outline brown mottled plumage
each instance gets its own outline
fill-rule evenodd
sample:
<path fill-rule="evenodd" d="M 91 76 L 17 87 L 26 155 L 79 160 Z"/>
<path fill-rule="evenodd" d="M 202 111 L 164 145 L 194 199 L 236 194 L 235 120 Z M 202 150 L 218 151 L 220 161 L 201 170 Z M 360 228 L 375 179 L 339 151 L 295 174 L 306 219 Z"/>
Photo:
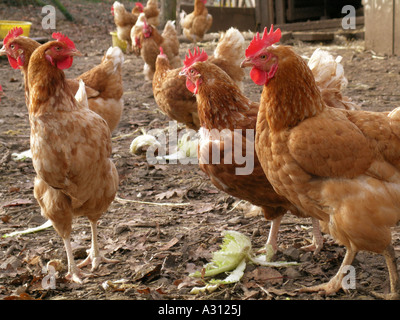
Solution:
<path fill-rule="evenodd" d="M 347 247 L 346 255 L 338 272 L 328 283 L 305 289 L 303 291 L 322 291 L 329 295 L 342 289 L 343 268 L 351 263 L 357 251 L 364 250 L 384 254 L 388 268 L 391 292 L 386 298 L 399 298 L 400 286 L 393 248 L 391 244 L 391 229 L 400 219 L 400 175 L 399 156 L 400 138 L 399 134 L 400 123 L 395 111 L 390 114 L 328 108 L 324 103 L 311 71 L 304 62 L 291 48 L 283 46 L 266 46 L 260 50 L 251 50 L 251 45 L 242 66 L 253 66 L 252 74 L 257 82 L 264 71 L 268 76 L 262 93 L 257 125 L 256 150 L 265 174 L 278 193 L 284 196 L 298 208 L 321 221 L 322 226 L 340 243 Z"/>
<path fill-rule="evenodd" d="M 195 0 L 194 7 L 194 11 L 188 15 L 184 12 L 182 12 L 180 22 L 183 29 L 183 34 L 191 41 L 195 43 L 203 40 L 205 33 L 212 27 L 213 18 L 208 12 L 206 6 L 207 0 Z"/>
<path fill-rule="evenodd" d="M 79 265 L 84 266 L 92 262 L 92 269 L 96 269 L 101 262 L 116 262 L 105 258 L 100 255 L 97 240 L 97 221 L 108 208 L 115 196 L 118 184 L 118 174 L 114 164 L 110 159 L 111 153 L 111 144 L 110 131 L 105 120 L 97 114 L 76 101 L 74 95 L 66 81 L 64 72 L 56 66 L 80 52 L 60 41 L 51 41 L 37 48 L 31 57 L 28 69 L 29 102 L 28 106 L 31 129 L 31 145 L 33 165 L 37 174 L 34 186 L 34 194 L 41 208 L 42 214 L 51 221 L 58 234 L 63 238 L 68 258 L 68 271 L 67 278 L 76 282 L 81 282 L 78 270 L 74 261 L 70 241 L 70 236 L 73 218 L 79 216 L 85 216 L 89 219 L 92 229 L 92 247 L 87 259 Z"/>
<path fill-rule="evenodd" d="M 122 64 L 124 59 L 123 54 L 119 48 L 110 48 L 104 56 L 101 63 L 83 74 L 76 79 L 68 79 L 66 80 L 74 95 L 78 91 L 80 78 L 85 82 L 85 86 L 89 108 L 100 115 L 107 123 L 112 131 L 116 128 L 120 120 L 123 108 L 123 101 Z M 41 45 L 34 40 L 23 36 L 19 36 L 11 39 L 4 45 L 4 50 L 0 52 L 0 55 L 7 54 L 15 59 L 22 58 L 23 64 L 20 68 L 24 76 L 26 105 L 28 106 L 29 89 L 28 82 L 28 67 L 31 56 L 34 50 Z M 12 44 L 14 49 L 10 48 Z"/>
<path fill-rule="evenodd" d="M 156 70 L 153 79 L 153 92 L 157 104 L 162 111 L 172 119 L 184 124 L 189 128 L 197 130 L 200 128 L 196 98 L 186 87 L 186 78 L 178 75 L 183 68 L 173 69 L 165 55 L 158 55 L 156 62 Z M 244 39 L 241 33 L 235 28 L 230 28 L 226 33 L 222 34 L 213 55 L 208 60 L 219 67 L 226 72 L 237 85 L 242 89 L 245 72 L 240 66 L 240 62 L 244 56 Z"/>
<path fill-rule="evenodd" d="M 284 198 L 276 193 L 266 177 L 260 164 L 254 148 L 254 138 L 259 104 L 251 101 L 243 95 L 231 78 L 220 68 L 208 62 L 195 62 L 186 72 L 187 78 L 201 79 L 196 96 L 198 105 L 198 113 L 200 121 L 199 163 L 201 168 L 210 178 L 214 185 L 228 194 L 247 201 L 262 208 L 265 218 L 274 221 L 268 241 L 275 251 L 277 247 L 277 234 L 282 216 L 289 210 L 294 214 L 302 217 L 306 216 Z M 235 156 L 238 153 L 250 161 L 246 164 L 239 164 L 235 162 Z M 213 149 L 216 149 L 221 163 L 211 162 Z M 232 164 L 226 163 L 223 159 L 233 159 Z M 253 170 L 244 169 L 247 165 L 253 165 Z M 238 174 L 238 169 L 243 170 L 242 174 Z M 218 130 L 213 134 L 213 129 Z"/>

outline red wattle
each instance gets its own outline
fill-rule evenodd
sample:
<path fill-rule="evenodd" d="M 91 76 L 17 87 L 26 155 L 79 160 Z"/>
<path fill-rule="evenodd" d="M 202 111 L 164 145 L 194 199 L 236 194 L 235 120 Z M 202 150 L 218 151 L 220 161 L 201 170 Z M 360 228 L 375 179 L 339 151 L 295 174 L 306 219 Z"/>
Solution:
<path fill-rule="evenodd" d="M 191 80 L 187 78 L 186 81 L 186 86 L 189 91 L 195 94 L 196 94 L 196 86 Z"/>
<path fill-rule="evenodd" d="M 18 61 L 15 59 L 7 55 L 10 66 L 14 69 L 18 69 L 19 67 Z"/>
<path fill-rule="evenodd" d="M 64 59 L 65 60 L 59 61 L 57 63 L 57 67 L 62 70 L 67 69 L 71 67 L 73 62 L 73 58 L 72 57 L 68 57 Z"/>
<path fill-rule="evenodd" d="M 253 67 L 251 71 L 250 72 L 250 76 L 254 83 L 260 86 L 265 85 L 268 79 L 267 72 L 260 70 L 254 67 Z"/>

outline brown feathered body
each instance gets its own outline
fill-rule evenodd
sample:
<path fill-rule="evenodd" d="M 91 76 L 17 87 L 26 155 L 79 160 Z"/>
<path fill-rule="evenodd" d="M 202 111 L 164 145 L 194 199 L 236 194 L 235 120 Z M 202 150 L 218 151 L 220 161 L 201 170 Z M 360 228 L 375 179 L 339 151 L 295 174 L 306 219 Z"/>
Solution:
<path fill-rule="evenodd" d="M 84 81 L 87 95 L 89 108 L 101 116 L 107 122 L 112 132 L 117 126 L 123 111 L 123 98 L 122 66 L 124 59 L 122 51 L 118 48 L 109 48 L 105 54 L 100 64 L 87 71 L 76 79 L 67 79 L 66 81 L 74 95 L 78 91 L 80 78 Z M 31 56 L 34 50 L 41 45 L 34 40 L 23 36 L 20 36 L 12 40 L 10 44 L 18 45 L 19 50 L 17 54 L 21 56 L 24 63 L 21 69 L 24 76 L 26 105 L 28 106 L 29 91 L 28 80 L 28 68 Z M 19 56 L 14 56 L 15 60 Z"/>
<path fill-rule="evenodd" d="M 181 18 L 181 25 L 183 30 L 183 34 L 187 37 L 186 38 L 195 43 L 203 40 L 205 33 L 210 29 L 212 25 L 213 19 L 212 15 L 208 13 L 206 6 L 206 0 L 195 0 L 194 7 L 194 11 L 187 15 L 182 11 Z"/>
<path fill-rule="evenodd" d="M 207 174 L 214 185 L 221 190 L 233 196 L 247 201 L 262 208 L 265 218 L 271 220 L 279 218 L 289 210 L 299 216 L 306 216 L 282 196 L 277 194 L 267 179 L 256 155 L 254 145 L 255 131 L 259 104 L 251 101 L 243 95 L 238 87 L 228 75 L 221 69 L 208 61 L 194 63 L 190 68 L 194 70 L 201 82 L 196 95 L 200 125 L 200 134 L 198 154 L 200 168 Z M 276 250 L 276 237 L 273 235 L 271 246 Z"/>
<path fill-rule="evenodd" d="M 144 13 L 146 18 L 147 22 L 155 27 L 158 27 L 160 23 L 160 9 L 159 11 L 157 0 L 148 0 L 145 7 L 144 7 L 142 12 L 136 5 L 132 10 L 132 14 L 133 13 L 138 16 L 142 13 Z"/>
<path fill-rule="evenodd" d="M 153 79 L 153 92 L 157 104 L 162 111 L 172 119 L 184 124 L 189 128 L 197 130 L 200 128 L 200 124 L 198 115 L 196 98 L 186 87 L 186 78 L 178 75 L 183 68 L 173 68 L 165 55 L 158 55 L 156 62 L 156 70 Z M 241 33 L 237 29 L 231 28 L 222 35 L 213 54 L 208 61 L 218 66 L 227 73 L 240 89 L 243 87 L 243 81 L 245 74 L 242 68 L 240 68 L 240 63 L 244 55 L 244 39 Z"/>
<path fill-rule="evenodd" d="M 77 102 L 65 78 L 64 72 L 51 64 L 46 57 L 46 50 L 59 41 L 53 41 L 41 46 L 35 50 L 31 57 L 28 69 L 29 103 L 29 117 L 31 128 L 31 145 L 33 165 L 37 174 L 34 185 L 34 194 L 41 208 L 42 214 L 51 221 L 56 231 L 65 240 L 69 263 L 69 271 L 76 276 L 76 267 L 70 259 L 72 255 L 68 250 L 68 246 L 72 225 L 72 218 L 79 216 L 85 216 L 91 221 L 93 229 L 101 215 L 106 212 L 114 198 L 118 187 L 118 174 L 116 168 L 111 159 L 111 143 L 110 130 L 104 119 L 94 112 Z"/>
<path fill-rule="evenodd" d="M 278 68 L 275 75 L 263 89 L 257 125 L 256 148 L 259 159 L 266 175 L 277 192 L 303 211 L 321 220 L 324 228 L 340 243 L 346 246 L 347 250 L 346 256 L 338 273 L 329 283 L 312 289 L 333 293 L 341 288 L 343 275 L 342 267 L 351 263 L 357 250 L 366 250 L 386 255 L 390 275 L 392 292 L 399 289 L 398 275 L 393 266 L 391 250 L 391 229 L 400 219 L 400 124 L 397 111 L 390 114 L 331 108 L 324 103 L 311 71 L 300 57 L 289 47 L 279 46 L 266 49 L 278 62 Z"/>
<path fill-rule="evenodd" d="M 131 50 L 132 45 L 131 38 L 131 30 L 137 21 L 138 17 L 138 14 L 127 11 L 123 4 L 115 0 L 112 7 L 112 11 L 114 16 L 114 22 L 116 26 L 117 30 L 117 35 L 120 40 L 127 42 L 127 51 Z"/>
<path fill-rule="evenodd" d="M 132 39 L 134 39 L 134 46 L 136 47 L 135 51 L 139 53 L 144 62 L 144 73 L 146 80 L 152 81 L 156 68 L 156 63 L 157 57 L 160 52 L 160 47 L 162 47 L 164 52 L 173 68 L 177 68 L 181 66 L 182 62 L 179 56 L 179 49 L 180 45 L 174 24 L 171 20 L 167 22 L 161 35 L 156 28 L 150 25 L 142 24 L 144 14 L 141 14 L 138 20 L 138 25 L 132 31 Z"/>

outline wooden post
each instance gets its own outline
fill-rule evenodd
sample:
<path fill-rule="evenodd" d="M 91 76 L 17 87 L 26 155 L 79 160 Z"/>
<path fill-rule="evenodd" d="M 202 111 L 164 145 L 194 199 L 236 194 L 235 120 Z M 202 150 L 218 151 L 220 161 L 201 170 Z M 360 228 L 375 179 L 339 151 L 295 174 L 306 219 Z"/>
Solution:
<path fill-rule="evenodd" d="M 275 3 L 275 10 L 276 24 L 285 24 L 286 22 L 286 1 L 284 0 L 276 0 Z"/>
<path fill-rule="evenodd" d="M 395 0 L 394 15 L 394 54 L 400 56 L 400 0 Z"/>
<path fill-rule="evenodd" d="M 176 20 L 176 16 L 177 0 L 161 0 L 161 14 L 162 14 L 161 18 L 161 22 L 162 28 L 163 28 L 168 20 Z"/>
<path fill-rule="evenodd" d="M 269 27 L 271 25 L 272 21 L 270 21 L 270 15 L 268 11 L 269 5 L 269 1 L 261 0 L 256 0 L 256 12 L 255 10 L 256 16 L 256 31 L 263 31 L 264 27 L 268 26 Z"/>

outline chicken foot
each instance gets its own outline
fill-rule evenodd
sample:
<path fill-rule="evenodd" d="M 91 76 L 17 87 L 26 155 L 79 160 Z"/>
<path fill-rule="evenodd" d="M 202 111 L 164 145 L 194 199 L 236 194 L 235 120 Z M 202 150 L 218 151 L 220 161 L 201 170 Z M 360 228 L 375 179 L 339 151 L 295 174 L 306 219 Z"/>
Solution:
<path fill-rule="evenodd" d="M 307 251 L 314 251 L 313 254 L 316 255 L 320 252 L 323 247 L 323 238 L 320 229 L 319 220 L 315 218 L 312 218 L 313 236 L 313 241 L 311 245 L 301 247 L 302 250 Z"/>
<path fill-rule="evenodd" d="M 374 292 L 371 293 L 378 298 L 390 300 L 400 300 L 400 282 L 396 263 L 396 259 L 394 249 L 392 245 L 390 245 L 384 250 L 383 254 L 385 258 L 389 274 L 390 286 L 390 294 L 385 294 Z"/>
<path fill-rule="evenodd" d="M 90 221 L 92 234 L 92 243 L 91 248 L 89 251 L 87 258 L 79 264 L 78 265 L 79 269 L 90 264 L 91 262 L 92 266 L 92 267 L 91 271 L 95 271 L 99 266 L 102 262 L 105 263 L 118 263 L 119 261 L 117 260 L 105 258 L 105 257 L 101 255 L 99 249 L 97 239 L 97 221 Z"/>
<path fill-rule="evenodd" d="M 356 254 L 356 251 L 347 248 L 346 254 L 340 267 L 336 275 L 327 283 L 315 286 L 300 289 L 300 292 L 319 292 L 325 295 L 330 295 L 335 293 L 342 289 L 347 293 L 347 289 L 343 288 L 342 284 L 345 273 L 343 269 L 352 263 Z"/>
<path fill-rule="evenodd" d="M 80 280 L 81 272 L 78 268 L 74 260 L 71 244 L 69 236 L 67 238 L 63 238 L 64 243 L 66 251 L 68 263 L 68 272 L 65 278 L 70 281 L 72 281 L 79 284 L 83 284 L 81 278 Z"/>

